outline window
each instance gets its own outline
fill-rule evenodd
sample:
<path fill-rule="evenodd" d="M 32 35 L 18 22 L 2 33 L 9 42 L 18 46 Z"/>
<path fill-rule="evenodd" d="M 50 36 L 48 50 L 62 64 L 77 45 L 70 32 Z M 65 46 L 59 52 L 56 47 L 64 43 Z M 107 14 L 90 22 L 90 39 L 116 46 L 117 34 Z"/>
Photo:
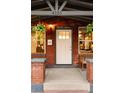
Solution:
<path fill-rule="evenodd" d="M 78 42 L 79 48 L 79 53 L 81 49 L 82 50 L 92 50 L 92 48 L 93 42 L 92 37 L 93 39 L 92 34 L 87 35 L 86 32 L 86 27 L 79 27 L 78 30 L 78 38 L 79 44 Z"/>
<path fill-rule="evenodd" d="M 32 48 L 30 49 L 32 49 L 31 52 L 37 54 L 37 53 L 44 54 L 46 53 L 46 35 L 45 31 L 34 31 L 36 32 L 31 32 L 31 40 L 32 38 L 31 43 Z"/>

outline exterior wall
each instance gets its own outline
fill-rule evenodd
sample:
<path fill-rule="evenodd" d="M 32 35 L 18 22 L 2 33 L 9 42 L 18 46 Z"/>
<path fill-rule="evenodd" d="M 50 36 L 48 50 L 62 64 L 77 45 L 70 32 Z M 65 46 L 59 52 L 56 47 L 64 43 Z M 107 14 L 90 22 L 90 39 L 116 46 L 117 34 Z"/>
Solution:
<path fill-rule="evenodd" d="M 47 30 L 46 35 L 46 52 L 47 64 L 55 64 L 56 56 L 56 32 L 51 29 L 49 30 Z M 50 39 L 52 40 L 52 45 L 47 45 L 47 40 Z"/>
<path fill-rule="evenodd" d="M 52 39 L 53 46 L 52 44 L 52 46 L 50 45 L 51 46 L 45 45 L 47 46 L 46 53 L 46 57 L 48 60 L 47 59 L 47 64 L 55 64 L 56 60 L 56 31 L 51 29 L 52 30 L 47 30 L 46 35 L 47 41 L 48 39 Z M 73 27 L 72 38 L 72 59 L 74 64 L 77 64 L 78 62 L 78 30 L 77 32 L 78 28 L 79 27 L 75 27 L 74 29 Z"/>
<path fill-rule="evenodd" d="M 73 33 L 72 38 L 73 36 L 72 40 L 73 38 L 72 43 L 73 51 L 72 49 L 73 56 L 73 62 L 74 64 L 78 64 L 78 27 L 76 25 L 74 29 L 73 27 Z"/>
<path fill-rule="evenodd" d="M 46 31 L 46 54 L 41 55 L 43 54 L 37 54 L 39 55 L 35 54 L 35 55 L 33 54 L 32 53 L 32 57 L 46 57 L 47 59 L 46 65 L 47 64 L 53 65 L 57 63 L 55 63 L 56 61 L 56 32 L 54 28 L 54 30 L 50 29 Z M 81 23 L 75 21 L 69 20 L 60 21 L 56 21 L 56 19 L 52 20 L 56 22 L 54 23 L 58 26 L 61 26 L 72 27 L 73 30 L 72 35 L 72 59 L 74 64 L 78 64 L 78 26 L 82 26 L 82 24 L 85 26 L 86 25 L 85 23 Z M 50 46 L 52 45 L 47 45 L 47 41 L 48 39 L 52 39 L 52 44 L 54 45 Z M 34 25 L 38 23 L 39 22 L 36 22 L 34 23 L 31 24 Z M 47 25 L 49 23 L 45 22 L 43 22 Z M 54 24 L 53 21 L 52 23 Z"/>

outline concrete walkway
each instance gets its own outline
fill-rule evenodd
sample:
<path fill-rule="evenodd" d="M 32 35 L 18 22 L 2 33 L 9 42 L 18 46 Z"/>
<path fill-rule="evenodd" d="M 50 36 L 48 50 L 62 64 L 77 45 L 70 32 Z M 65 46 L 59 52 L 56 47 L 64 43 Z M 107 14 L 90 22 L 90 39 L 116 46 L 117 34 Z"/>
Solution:
<path fill-rule="evenodd" d="M 71 91 L 73 92 L 72 93 L 89 93 L 85 91 L 88 91 L 90 90 L 90 85 L 87 81 L 86 78 L 86 74 L 85 72 L 81 73 L 83 72 L 78 68 L 47 68 L 46 71 L 46 77 L 44 85 L 44 92 L 47 93 L 62 93 L 60 92 L 54 92 L 57 91 L 68 91 L 67 93 L 70 93 L 69 91 Z M 82 92 L 79 91 L 84 91 L 85 92 Z M 76 92 L 77 91 L 78 91 L 80 92 Z M 74 92 L 73 91 L 75 91 L 75 92 Z"/>

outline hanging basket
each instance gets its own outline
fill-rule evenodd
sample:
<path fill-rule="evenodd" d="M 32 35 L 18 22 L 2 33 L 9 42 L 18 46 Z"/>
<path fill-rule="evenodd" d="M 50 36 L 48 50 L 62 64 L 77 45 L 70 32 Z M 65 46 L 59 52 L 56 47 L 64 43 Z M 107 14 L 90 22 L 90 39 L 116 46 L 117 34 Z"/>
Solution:
<path fill-rule="evenodd" d="M 46 30 L 46 29 L 45 25 L 41 24 L 37 24 L 36 26 L 32 26 L 31 31 L 34 32 L 38 31 L 42 32 Z"/>
<path fill-rule="evenodd" d="M 46 30 L 45 25 L 41 24 L 37 24 L 37 30 L 40 31 L 41 31 L 41 32 Z"/>

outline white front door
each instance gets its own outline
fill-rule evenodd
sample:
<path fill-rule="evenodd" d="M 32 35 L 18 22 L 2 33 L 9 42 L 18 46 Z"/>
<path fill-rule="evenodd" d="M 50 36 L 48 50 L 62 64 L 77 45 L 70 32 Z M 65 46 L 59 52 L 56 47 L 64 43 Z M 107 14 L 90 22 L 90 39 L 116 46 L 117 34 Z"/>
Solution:
<path fill-rule="evenodd" d="M 56 64 L 72 64 L 72 34 L 71 31 L 72 33 L 71 29 L 65 29 L 61 30 L 63 29 L 59 30 L 60 29 L 56 30 Z"/>

